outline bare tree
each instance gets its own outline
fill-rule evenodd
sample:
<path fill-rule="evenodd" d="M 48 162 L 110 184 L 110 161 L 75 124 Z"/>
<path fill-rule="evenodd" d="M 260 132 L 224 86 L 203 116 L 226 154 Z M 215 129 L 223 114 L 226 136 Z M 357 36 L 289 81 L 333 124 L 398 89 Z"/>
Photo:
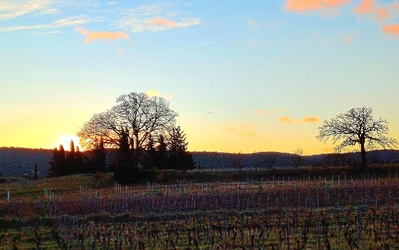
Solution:
<path fill-rule="evenodd" d="M 303 151 L 304 153 L 303 149 L 297 148 L 294 152 L 294 154 L 292 156 L 292 160 L 296 168 L 298 169 L 301 164 L 302 166 L 303 160 Z"/>
<path fill-rule="evenodd" d="M 86 122 L 77 134 L 81 139 L 81 143 L 88 146 L 91 142 L 95 142 L 97 138 L 102 138 L 106 147 L 115 147 L 120 148 L 121 138 L 127 136 L 132 156 L 137 160 L 143 149 L 150 140 L 150 135 L 154 136 L 168 133 L 175 125 L 176 118 L 178 114 L 169 108 L 169 104 L 163 97 L 150 97 L 144 93 L 133 93 L 122 95 L 117 98 L 117 103 L 114 107 L 100 114 L 94 114 L 90 120 Z"/>
<path fill-rule="evenodd" d="M 389 131 L 387 120 L 381 118 L 374 120 L 371 108 L 362 107 L 360 108 L 353 108 L 344 114 L 341 114 L 336 117 L 324 122 L 322 126 L 318 128 L 319 132 L 318 139 L 325 142 L 331 138 L 334 144 L 340 142 L 336 149 L 339 153 L 344 147 L 353 146 L 359 143 L 361 152 L 361 170 L 367 170 L 366 143 L 369 148 L 375 148 L 379 146 L 385 148 L 394 148 L 397 144 L 397 140 L 389 137 L 387 135 Z"/>

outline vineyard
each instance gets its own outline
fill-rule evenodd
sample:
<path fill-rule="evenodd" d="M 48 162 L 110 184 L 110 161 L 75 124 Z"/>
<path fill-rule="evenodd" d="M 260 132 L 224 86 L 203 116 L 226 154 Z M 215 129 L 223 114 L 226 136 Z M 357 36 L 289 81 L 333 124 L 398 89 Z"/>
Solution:
<path fill-rule="evenodd" d="M 94 177 L 77 176 L 22 184 L 2 184 L 0 194 L 0 248 L 5 249 L 394 249 L 399 243 L 399 201 L 397 195 L 399 188 L 398 176 L 394 173 L 382 176 L 366 174 L 355 178 L 340 174 L 328 177 L 304 176 L 296 178 L 274 178 L 236 182 L 217 182 L 201 183 L 182 181 L 172 184 L 161 184 L 147 183 L 142 185 L 124 186 L 117 184 L 96 188 L 90 187 Z"/>

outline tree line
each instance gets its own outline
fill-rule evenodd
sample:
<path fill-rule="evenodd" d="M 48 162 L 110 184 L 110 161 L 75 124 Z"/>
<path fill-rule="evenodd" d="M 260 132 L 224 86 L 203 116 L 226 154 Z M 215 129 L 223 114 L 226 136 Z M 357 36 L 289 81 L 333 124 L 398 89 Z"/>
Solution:
<path fill-rule="evenodd" d="M 80 151 L 79 147 L 75 147 L 73 142 L 71 139 L 70 146 L 70 150 L 66 152 L 62 144 L 58 149 L 54 148 L 53 152 L 53 156 L 50 162 L 50 168 L 48 173 L 48 177 L 56 177 L 75 174 L 86 173 L 107 172 L 105 157 L 106 157 L 105 150 L 101 141 L 96 148 L 88 152 L 84 153 Z"/>

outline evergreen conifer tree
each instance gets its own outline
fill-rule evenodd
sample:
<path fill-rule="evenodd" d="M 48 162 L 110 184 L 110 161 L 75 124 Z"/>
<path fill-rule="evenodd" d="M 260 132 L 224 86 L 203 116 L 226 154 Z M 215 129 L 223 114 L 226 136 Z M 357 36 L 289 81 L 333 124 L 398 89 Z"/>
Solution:
<path fill-rule="evenodd" d="M 188 141 L 187 143 L 186 140 L 186 136 L 179 126 L 174 128 L 170 134 L 170 142 L 168 147 L 169 155 L 169 159 L 171 167 L 171 168 L 176 169 L 185 170 L 194 168 L 194 162 L 191 154 L 187 152 Z"/>

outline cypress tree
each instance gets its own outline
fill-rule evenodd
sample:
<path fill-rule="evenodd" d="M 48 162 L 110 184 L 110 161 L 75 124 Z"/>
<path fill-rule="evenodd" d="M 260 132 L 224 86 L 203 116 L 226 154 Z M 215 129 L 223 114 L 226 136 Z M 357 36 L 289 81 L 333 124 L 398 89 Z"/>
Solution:
<path fill-rule="evenodd" d="M 37 163 L 35 163 L 34 169 L 34 173 L 33 180 L 37 180 L 38 178 L 38 170 Z"/>
<path fill-rule="evenodd" d="M 62 145 L 60 145 L 58 151 L 57 148 L 54 148 L 53 152 L 53 156 L 50 162 L 51 167 L 50 168 L 49 173 L 49 177 L 56 177 L 60 176 L 65 175 L 66 171 L 65 166 L 66 168 L 66 164 L 65 151 Z"/>
<path fill-rule="evenodd" d="M 75 174 L 78 172 L 78 168 L 75 164 L 75 148 L 73 140 L 71 140 L 70 143 L 70 149 L 68 155 L 67 153 L 66 164 L 65 175 Z"/>

